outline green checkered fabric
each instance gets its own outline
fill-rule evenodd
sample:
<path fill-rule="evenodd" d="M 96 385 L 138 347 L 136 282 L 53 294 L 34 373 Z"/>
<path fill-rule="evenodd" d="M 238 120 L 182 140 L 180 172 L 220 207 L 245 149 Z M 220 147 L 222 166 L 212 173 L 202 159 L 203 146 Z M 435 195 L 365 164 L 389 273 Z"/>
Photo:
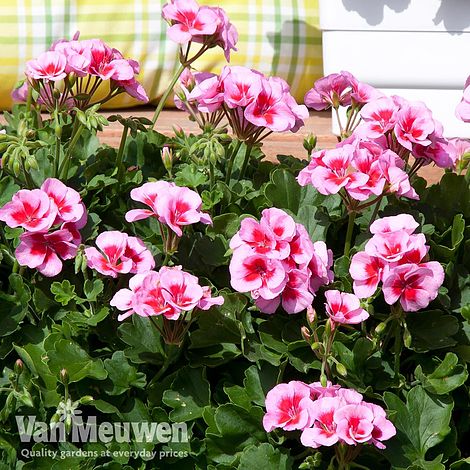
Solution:
<path fill-rule="evenodd" d="M 49 48 L 53 41 L 60 38 L 71 38 L 78 29 L 82 39 L 99 37 L 122 52 L 127 57 L 131 57 L 139 61 L 142 69 L 140 79 L 151 99 L 156 100 L 167 85 L 176 65 L 177 46 L 166 38 L 167 25 L 161 18 L 161 3 L 154 0 L 12 0 L 0 3 L 0 108 L 11 107 L 10 92 L 16 82 L 24 77 L 24 63 Z M 318 27 L 318 0 L 208 0 L 200 2 L 223 7 L 239 31 L 238 52 L 232 54 L 232 65 L 242 65 L 285 78 L 291 84 L 293 93 L 298 99 L 302 99 L 305 92 L 322 73 L 321 36 Z M 198 69 L 219 72 L 225 63 L 222 51 L 218 48 L 210 51 L 195 64 Z M 135 101 L 126 96 L 120 96 L 108 104 L 115 107 L 134 105 Z"/>

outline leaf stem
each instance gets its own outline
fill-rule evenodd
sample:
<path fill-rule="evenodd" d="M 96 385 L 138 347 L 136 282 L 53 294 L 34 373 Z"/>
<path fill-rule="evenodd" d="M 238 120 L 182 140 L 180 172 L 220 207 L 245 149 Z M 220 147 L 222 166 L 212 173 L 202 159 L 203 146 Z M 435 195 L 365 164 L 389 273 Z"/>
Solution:
<path fill-rule="evenodd" d="M 349 256 L 350 251 L 351 247 L 352 237 L 354 228 L 354 224 L 356 216 L 356 212 L 352 210 L 349 214 L 348 221 L 345 243 L 344 248 L 344 256 Z"/>
<path fill-rule="evenodd" d="M 248 165 L 252 148 L 253 147 L 251 143 L 246 143 L 246 150 L 245 152 L 243 164 L 240 173 L 238 180 L 239 181 L 244 178 Z"/>
<path fill-rule="evenodd" d="M 242 141 L 241 140 L 237 140 L 235 147 L 230 154 L 228 164 L 225 182 L 228 185 L 230 181 L 232 173 L 233 167 L 234 162 L 239 150 L 242 143 Z"/>
<path fill-rule="evenodd" d="M 116 158 L 117 176 L 118 183 L 120 183 L 122 178 L 123 172 L 123 158 L 126 141 L 128 133 L 128 129 L 129 129 L 127 125 L 124 125 L 117 156 Z"/>

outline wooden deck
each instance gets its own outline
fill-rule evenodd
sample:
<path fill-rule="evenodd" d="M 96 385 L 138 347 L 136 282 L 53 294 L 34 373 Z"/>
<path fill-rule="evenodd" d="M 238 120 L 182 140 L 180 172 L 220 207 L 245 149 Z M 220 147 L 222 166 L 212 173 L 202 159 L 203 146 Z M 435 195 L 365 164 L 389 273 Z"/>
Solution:
<path fill-rule="evenodd" d="M 312 112 L 302 128 L 296 133 L 273 133 L 264 140 L 263 149 L 268 158 L 274 160 L 278 154 L 293 155 L 297 157 L 305 157 L 306 153 L 303 147 L 303 138 L 311 132 L 317 136 L 318 148 L 333 148 L 337 142 L 337 138 L 331 132 L 331 112 Z M 185 112 L 174 110 L 165 110 L 161 114 L 156 126 L 157 131 L 170 135 L 173 133 L 173 127 L 178 126 L 188 131 L 198 132 L 197 125 L 189 120 Z M 122 127 L 118 122 L 113 122 L 100 135 L 101 141 L 113 146 L 118 146 Z M 421 169 L 419 174 L 427 179 L 428 183 L 434 183 L 439 181 L 443 173 L 442 169 L 430 165 Z M 107 112 L 106 115 L 118 113 L 123 115 L 144 116 L 151 119 L 153 115 L 153 110 L 148 108 L 143 108 L 130 111 L 119 111 Z"/>

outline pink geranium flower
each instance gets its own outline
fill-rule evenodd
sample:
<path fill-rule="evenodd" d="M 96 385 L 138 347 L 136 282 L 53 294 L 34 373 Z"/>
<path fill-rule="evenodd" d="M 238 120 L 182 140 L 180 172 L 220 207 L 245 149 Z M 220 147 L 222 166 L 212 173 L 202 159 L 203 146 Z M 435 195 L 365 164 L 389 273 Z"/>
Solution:
<path fill-rule="evenodd" d="M 136 300 L 136 294 L 142 286 L 143 281 L 149 273 L 140 273 L 133 276 L 129 281 L 129 288 L 121 289 L 115 293 L 113 297 L 110 302 L 110 305 L 117 308 L 119 310 L 125 312 L 117 316 L 118 321 L 121 321 L 125 319 L 135 313 L 140 314 L 135 310 Z"/>
<path fill-rule="evenodd" d="M 326 245 L 323 241 L 318 241 L 313 243 L 314 253 L 310 262 L 309 263 L 308 268 L 311 274 L 310 285 L 310 289 L 313 294 L 323 285 L 326 285 L 332 282 L 334 278 L 334 274 L 331 268 L 333 265 L 333 254 L 332 250 L 328 249 Z"/>
<path fill-rule="evenodd" d="M 364 122 L 358 130 L 359 135 L 372 139 L 380 137 L 389 131 L 393 129 L 397 121 L 399 108 L 392 98 L 386 97 L 382 97 L 372 101 L 364 106 L 361 111 L 361 116 Z"/>
<path fill-rule="evenodd" d="M 215 45 L 219 46 L 223 49 L 226 60 L 230 63 L 230 54 L 232 50 L 237 51 L 236 45 L 238 41 L 238 32 L 234 25 L 230 22 L 226 13 L 222 8 L 218 7 L 212 7 L 213 11 L 214 11 L 218 18 L 218 22 L 214 40 Z M 205 8 L 211 8 L 210 6 Z"/>
<path fill-rule="evenodd" d="M 403 231 L 409 235 L 413 233 L 419 225 L 413 217 L 409 214 L 401 214 L 394 216 L 384 217 L 380 219 L 375 220 L 371 225 L 369 229 L 372 234 L 384 234 L 394 232 L 398 232 Z"/>
<path fill-rule="evenodd" d="M 185 187 L 171 186 L 156 199 L 156 207 L 160 222 L 164 223 L 180 237 L 182 236 L 182 227 L 200 222 L 204 224 L 211 224 L 212 220 L 208 214 L 201 211 L 202 199 L 196 192 Z"/>
<path fill-rule="evenodd" d="M 52 200 L 57 208 L 57 216 L 54 223 L 67 222 L 76 222 L 80 220 L 85 212 L 85 208 L 81 200 L 79 193 L 73 189 L 67 186 L 59 180 L 55 178 L 47 178 L 41 186 L 41 190 L 45 192 Z"/>
<path fill-rule="evenodd" d="M 180 44 L 186 43 L 190 41 L 196 36 L 207 35 L 211 35 L 216 32 L 219 22 L 219 17 L 215 11 L 211 8 L 202 8 L 193 0 L 172 0 L 163 6 L 162 11 L 162 15 L 165 20 L 169 22 L 171 26 L 168 30 L 168 36 L 174 41 Z"/>
<path fill-rule="evenodd" d="M 331 106 L 335 108 L 342 106 L 349 106 L 351 103 L 351 96 L 352 86 L 356 79 L 348 72 L 337 73 L 331 74 L 316 81 L 313 88 L 306 93 L 304 100 L 306 106 L 317 111 L 321 111 L 327 109 Z"/>
<path fill-rule="evenodd" d="M 330 290 L 325 293 L 325 295 L 327 302 L 325 305 L 327 313 L 332 321 L 339 324 L 357 324 L 367 319 L 369 315 L 367 311 L 360 307 L 360 301 L 354 294 L 344 293 L 337 290 Z"/>
<path fill-rule="evenodd" d="M 182 269 L 173 267 L 172 268 L 162 267 L 160 271 L 160 286 L 162 291 L 162 295 L 166 302 L 175 309 L 189 311 L 196 307 L 204 294 L 202 287 L 198 283 L 197 277 L 183 271 Z"/>
<path fill-rule="evenodd" d="M 411 151 L 413 144 L 428 145 L 432 143 L 429 137 L 435 130 L 435 125 L 430 111 L 423 103 L 420 103 L 407 105 L 397 113 L 397 121 L 394 127 L 395 134 L 398 141 L 401 145 Z"/>
<path fill-rule="evenodd" d="M 310 398 L 310 390 L 303 382 L 293 381 L 286 384 L 280 384 L 276 386 L 268 392 L 265 403 L 267 411 L 263 419 L 263 426 L 266 431 L 269 432 L 276 428 L 281 428 L 287 431 L 299 429 L 301 430 L 310 426 L 312 422 L 313 404 Z"/>
<path fill-rule="evenodd" d="M 371 409 L 373 416 L 373 428 L 371 442 L 378 448 L 382 450 L 387 447 L 381 441 L 387 440 L 391 438 L 396 435 L 396 429 L 392 422 L 387 419 L 386 412 L 382 407 L 372 403 L 368 403 L 364 402 L 364 405 Z"/>
<path fill-rule="evenodd" d="M 133 267 L 134 264 L 132 259 L 125 257 L 125 253 L 127 248 L 128 235 L 118 231 L 108 231 L 100 234 L 97 238 L 95 243 L 99 250 L 93 247 L 89 247 L 84 249 L 88 267 L 97 271 L 104 275 L 115 278 L 120 274 L 129 273 Z"/>
<path fill-rule="evenodd" d="M 52 81 L 56 81 L 61 80 L 67 76 L 65 70 L 67 63 L 65 55 L 56 51 L 47 51 L 39 55 L 37 59 L 34 59 L 26 63 L 26 75 L 30 78 L 38 80 L 41 79 Z"/>
<path fill-rule="evenodd" d="M 352 404 L 341 407 L 334 412 L 334 421 L 336 425 L 336 432 L 339 438 L 347 444 L 354 445 L 366 443 L 372 439 L 372 433 L 374 430 L 373 422 L 374 418 L 373 411 L 363 404 Z"/>
<path fill-rule="evenodd" d="M 11 228 L 22 227 L 26 230 L 32 232 L 46 231 L 53 225 L 58 213 L 57 207 L 53 201 L 45 192 L 39 189 L 31 190 L 20 190 L 12 197 L 12 201 L 4 205 L 0 210 L 0 220 L 4 221 Z"/>
<path fill-rule="evenodd" d="M 392 268 L 383 281 L 383 291 L 385 300 L 390 306 L 399 301 L 402 307 L 405 312 L 413 312 L 427 307 L 431 301 L 437 297 L 439 287 L 442 285 L 444 278 L 444 272 L 442 266 L 437 262 L 428 262 L 420 265 L 416 264 L 405 264 Z"/>
<path fill-rule="evenodd" d="M 255 290 L 262 289 L 264 298 L 269 299 L 275 298 L 282 290 L 286 283 L 286 274 L 281 262 L 275 259 L 270 259 L 263 255 L 256 254 L 247 256 L 240 254 L 236 255 L 234 255 L 230 264 L 231 284 L 233 288 L 239 292 L 247 292 Z"/>
<path fill-rule="evenodd" d="M 35 268 L 42 274 L 47 277 L 51 277 L 55 276 L 61 272 L 63 265 L 61 260 L 67 260 L 75 257 L 77 252 L 78 247 L 73 235 L 68 229 L 62 229 L 51 233 L 37 232 L 23 233 L 20 237 L 20 242 L 15 251 L 15 255 L 20 265 Z"/>
<path fill-rule="evenodd" d="M 352 258 L 349 272 L 353 280 L 353 289 L 356 296 L 360 298 L 367 298 L 373 296 L 377 289 L 379 282 L 381 283 L 383 271 L 385 266 L 385 262 L 379 258 L 374 256 L 371 256 L 365 252 L 360 252 L 355 254 Z"/>
<path fill-rule="evenodd" d="M 312 413 L 313 423 L 312 427 L 306 428 L 305 427 L 301 435 L 301 443 L 307 447 L 317 448 L 321 446 L 331 446 L 338 442 L 339 438 L 336 432 L 336 423 L 334 420 L 335 411 L 341 407 L 342 403 L 340 398 L 336 397 L 323 397 L 316 400 L 313 404 L 313 412 Z"/>
<path fill-rule="evenodd" d="M 465 83 L 464 88 L 463 96 L 461 102 L 457 106 L 455 112 L 456 117 L 464 122 L 470 122 L 470 77 L 468 77 Z"/>
<path fill-rule="evenodd" d="M 209 310 L 213 306 L 217 305 L 218 306 L 223 305 L 224 301 L 224 297 L 220 296 L 212 297 L 211 289 L 207 286 L 202 286 L 203 295 L 199 301 L 197 307 L 202 310 Z"/>
<path fill-rule="evenodd" d="M 159 216 L 156 205 L 156 201 L 158 197 L 166 192 L 171 187 L 175 184 L 164 181 L 158 181 L 156 182 L 151 182 L 145 183 L 141 186 L 132 190 L 130 194 L 131 199 L 144 204 L 151 209 L 136 209 L 128 211 L 125 216 L 126 222 L 132 222 L 150 217 L 154 217 L 158 218 Z"/>
<path fill-rule="evenodd" d="M 132 260 L 132 266 L 129 272 L 132 273 L 139 273 L 146 272 L 152 270 L 155 266 L 155 261 L 152 253 L 148 250 L 143 241 L 136 237 L 127 237 L 127 244 L 124 252 L 123 257 Z"/>
<path fill-rule="evenodd" d="M 224 93 L 223 95 L 224 101 L 229 108 L 244 107 L 253 102 L 261 91 L 262 85 L 262 75 L 248 68 L 239 66 L 225 67 L 225 74 L 223 82 L 224 86 Z"/>

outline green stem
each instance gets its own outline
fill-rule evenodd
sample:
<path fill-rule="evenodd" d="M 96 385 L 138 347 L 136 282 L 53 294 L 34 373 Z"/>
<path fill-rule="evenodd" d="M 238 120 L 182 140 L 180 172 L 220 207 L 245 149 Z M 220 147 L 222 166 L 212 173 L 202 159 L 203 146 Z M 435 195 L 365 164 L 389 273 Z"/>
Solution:
<path fill-rule="evenodd" d="M 241 140 L 237 140 L 235 147 L 231 153 L 230 153 L 225 182 L 228 186 L 232 174 L 233 166 L 234 162 L 239 150 L 242 143 L 242 141 Z"/>
<path fill-rule="evenodd" d="M 71 154 L 80 137 L 82 132 L 84 128 L 83 124 L 79 123 L 77 126 L 76 124 L 78 121 L 77 119 L 74 124 L 74 129 L 72 133 L 72 137 L 59 170 L 59 174 L 62 180 L 67 181 L 68 173 L 70 167 L 71 159 Z"/>
<path fill-rule="evenodd" d="M 176 71 L 168 87 L 163 94 L 158 104 L 152 119 L 152 123 L 149 129 L 153 129 L 158 118 L 164 106 L 166 101 L 171 93 L 177 81 L 182 73 L 186 67 L 186 64 L 180 64 L 179 68 Z"/>
<path fill-rule="evenodd" d="M 350 251 L 354 226 L 354 224 L 356 216 L 356 213 L 357 212 L 353 211 L 349 213 L 348 224 L 345 243 L 344 248 L 344 256 L 349 256 Z"/>
<path fill-rule="evenodd" d="M 176 362 L 179 358 L 182 352 L 182 347 L 175 345 L 171 344 L 167 346 L 167 354 L 161 368 L 148 384 L 148 388 L 151 386 L 159 380 L 172 364 Z"/>
<path fill-rule="evenodd" d="M 375 220 L 378 214 L 382 200 L 382 195 L 378 200 L 374 208 L 371 218 L 369 222 L 369 228 Z"/>
<path fill-rule="evenodd" d="M 210 189 L 212 190 L 214 186 L 215 182 L 214 173 L 214 167 L 212 162 L 209 162 L 209 167 L 210 185 Z"/>
<path fill-rule="evenodd" d="M 55 152 L 53 170 L 53 177 L 56 178 L 59 176 L 59 168 L 60 152 L 61 144 L 60 146 L 61 141 L 60 137 L 56 137 L 55 148 Z"/>
<path fill-rule="evenodd" d="M 120 184 L 122 177 L 124 168 L 123 167 L 123 158 L 126 141 L 128 132 L 128 126 L 124 125 L 117 156 L 116 160 L 117 174 L 117 179 Z"/>
<path fill-rule="evenodd" d="M 243 163 L 240 174 L 238 180 L 239 181 L 244 178 L 248 165 L 252 148 L 252 144 L 246 143 L 246 149 Z"/>
<path fill-rule="evenodd" d="M 395 331 L 394 354 L 394 372 L 395 378 L 398 378 L 400 370 L 400 359 L 402 348 L 402 342 L 401 325 L 400 318 L 397 318 Z"/>

